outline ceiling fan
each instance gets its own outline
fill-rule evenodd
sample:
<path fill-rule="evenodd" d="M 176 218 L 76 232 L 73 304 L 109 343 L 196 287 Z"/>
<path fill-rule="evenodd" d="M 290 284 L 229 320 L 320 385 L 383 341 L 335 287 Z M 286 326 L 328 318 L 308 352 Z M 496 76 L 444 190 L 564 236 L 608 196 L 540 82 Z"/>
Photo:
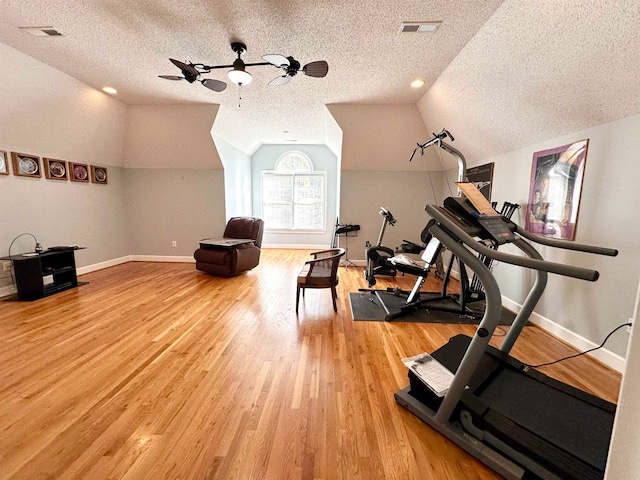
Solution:
<path fill-rule="evenodd" d="M 250 63 L 245 63 L 240 56 L 246 52 L 246 44 L 239 42 L 233 42 L 230 47 L 237 55 L 236 60 L 230 65 L 211 66 L 200 63 L 186 63 L 173 59 L 169 60 L 182 71 L 183 76 L 171 75 L 162 75 L 158 77 L 169 80 L 186 80 L 190 83 L 199 82 L 213 91 L 221 92 L 226 89 L 227 84 L 222 81 L 210 78 L 200 79 L 200 75 L 210 73 L 213 69 L 232 68 L 228 72 L 228 79 L 239 86 L 250 84 L 252 76 L 246 71 L 246 67 L 270 65 L 283 70 L 284 74 L 273 79 L 268 85 L 275 86 L 283 85 L 289 82 L 292 77 L 301 72 L 310 77 L 323 78 L 328 74 L 328 65 L 326 61 L 314 61 L 303 66 L 291 56 L 287 57 L 277 54 L 270 54 L 261 56 L 266 62 Z"/>

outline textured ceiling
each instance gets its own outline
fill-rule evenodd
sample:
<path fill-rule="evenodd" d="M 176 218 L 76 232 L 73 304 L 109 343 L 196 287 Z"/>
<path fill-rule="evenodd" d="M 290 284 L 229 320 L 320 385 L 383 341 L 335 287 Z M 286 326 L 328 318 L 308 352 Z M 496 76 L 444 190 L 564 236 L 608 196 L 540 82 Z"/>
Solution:
<path fill-rule="evenodd" d="M 546 140 L 640 113 L 640 0 L 511 0 L 503 3 L 445 70 L 418 104 L 427 128 L 433 131 L 446 126 L 456 137 L 456 148 L 465 153 L 470 163 Z"/>
<path fill-rule="evenodd" d="M 342 135 L 325 104 L 417 104 L 428 131 L 450 130 L 456 138 L 456 145 L 472 164 L 488 157 L 640 112 L 640 0 L 413 0 L 383 1 L 209 0 L 0 0 L 0 41 L 97 88 L 110 84 L 119 90 L 118 99 L 128 104 L 206 103 L 221 104 L 212 132 L 249 154 L 264 143 L 325 143 L 337 151 Z M 292 55 L 303 64 L 320 59 L 330 63 L 327 78 L 319 79 L 299 75 L 283 87 L 269 87 L 267 83 L 282 72 L 270 66 L 249 68 L 255 81 L 241 89 L 231 84 L 223 93 L 215 93 L 198 84 L 161 80 L 157 75 L 179 73 L 167 58 L 210 64 L 230 64 L 235 57 L 228 44 L 235 39 L 247 43 L 246 62 L 259 62 L 264 53 Z M 402 21 L 443 21 L 436 34 L 400 34 Z M 34 37 L 18 29 L 22 26 L 54 26 L 64 37 Z M 407 85 L 417 77 L 426 80 L 422 89 L 412 89 Z M 223 69 L 211 76 L 226 80 Z"/>
<path fill-rule="evenodd" d="M 498 0 L 414 0 L 345 2 L 341 1 L 253 0 L 101 0 L 1 0 L 0 41 L 64 72 L 95 88 L 110 85 L 118 89 L 118 99 L 128 104 L 178 103 L 217 103 L 221 105 L 213 132 L 247 153 L 252 153 L 261 143 L 281 143 L 294 139 L 301 143 L 326 143 L 336 125 L 327 119 L 325 104 L 348 103 L 380 104 L 391 103 L 416 103 L 429 87 L 502 3 Z M 282 72 L 270 66 L 249 68 L 254 82 L 241 89 L 232 84 L 223 93 L 215 93 L 199 85 L 158 79 L 159 74 L 180 74 L 167 58 L 213 65 L 232 63 L 235 57 L 229 45 L 235 39 L 248 44 L 244 62 L 260 62 L 262 54 L 275 53 L 293 56 L 303 64 L 316 60 L 326 60 L 329 64 L 328 77 L 319 79 L 299 75 L 285 86 L 269 87 L 267 83 Z M 443 21 L 436 34 L 413 34 L 399 33 L 402 21 Z M 52 26 L 62 33 L 63 37 L 35 37 L 17 28 L 25 26 Z M 421 77 L 426 85 L 419 89 L 411 89 L 409 83 Z M 211 77 L 226 80 L 225 70 L 221 70 Z"/>

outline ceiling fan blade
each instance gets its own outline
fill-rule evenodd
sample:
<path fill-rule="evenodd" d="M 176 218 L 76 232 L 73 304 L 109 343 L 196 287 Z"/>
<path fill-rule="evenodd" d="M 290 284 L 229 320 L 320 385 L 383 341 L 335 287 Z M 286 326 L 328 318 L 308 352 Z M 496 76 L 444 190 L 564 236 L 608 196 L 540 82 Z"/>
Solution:
<path fill-rule="evenodd" d="M 262 56 L 262 59 L 266 61 L 279 68 L 289 66 L 290 62 L 285 56 L 277 54 L 268 54 Z"/>
<path fill-rule="evenodd" d="M 159 75 L 159 77 L 164 79 L 171 80 L 184 80 L 185 78 L 180 76 L 170 75 Z"/>
<path fill-rule="evenodd" d="M 321 78 L 325 77 L 328 72 L 328 65 L 326 61 L 316 61 L 306 64 L 303 68 L 303 72 L 307 75 L 312 77 Z"/>
<path fill-rule="evenodd" d="M 170 58 L 169 60 L 182 71 L 185 75 L 185 77 L 189 76 L 189 75 L 197 77 L 200 73 L 193 65 L 190 65 L 180 61 L 173 59 Z"/>
<path fill-rule="evenodd" d="M 205 79 L 200 82 L 205 86 L 205 87 L 216 92 L 221 92 L 225 90 L 227 86 L 228 85 L 224 82 L 214 79 Z"/>
<path fill-rule="evenodd" d="M 270 81 L 268 85 L 271 86 L 279 86 L 287 84 L 290 80 L 291 76 L 287 74 L 275 78 L 271 81 Z"/>

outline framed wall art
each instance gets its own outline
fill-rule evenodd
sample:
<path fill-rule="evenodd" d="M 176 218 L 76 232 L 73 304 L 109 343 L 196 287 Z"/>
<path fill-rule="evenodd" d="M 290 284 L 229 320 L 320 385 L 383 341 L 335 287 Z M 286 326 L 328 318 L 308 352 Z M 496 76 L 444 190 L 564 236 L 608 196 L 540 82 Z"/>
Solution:
<path fill-rule="evenodd" d="M 102 167 L 91 165 L 91 182 L 99 184 L 108 184 L 107 167 Z"/>
<path fill-rule="evenodd" d="M 74 182 L 89 182 L 89 168 L 88 164 L 69 162 L 68 165 L 70 180 Z"/>
<path fill-rule="evenodd" d="M 488 201 L 491 201 L 491 195 L 492 181 L 494 162 L 485 165 L 469 168 L 467 170 L 467 181 L 473 183 Z"/>
<path fill-rule="evenodd" d="M 587 153 L 588 139 L 559 147 L 534 153 L 532 167 L 529 196 L 525 220 L 525 227 L 529 232 L 540 235 L 570 240 L 574 239 L 578 215 L 579 205 Z"/>
<path fill-rule="evenodd" d="M 13 174 L 17 176 L 21 176 L 37 178 L 41 178 L 40 157 L 34 155 L 12 152 Z"/>
<path fill-rule="evenodd" d="M 66 181 L 69 177 L 67 165 L 66 161 L 48 158 L 43 158 L 43 162 L 45 175 L 46 179 L 61 180 Z"/>
<path fill-rule="evenodd" d="M 0 150 L 0 175 L 8 175 L 9 173 L 9 168 L 7 152 L 5 151 Z"/>

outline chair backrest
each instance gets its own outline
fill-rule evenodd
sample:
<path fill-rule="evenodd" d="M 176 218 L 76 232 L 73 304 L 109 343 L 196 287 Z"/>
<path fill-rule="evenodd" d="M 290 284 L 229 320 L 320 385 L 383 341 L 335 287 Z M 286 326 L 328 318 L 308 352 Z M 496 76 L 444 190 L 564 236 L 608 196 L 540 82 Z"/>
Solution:
<path fill-rule="evenodd" d="M 345 255 L 345 249 L 341 248 L 337 248 L 333 249 L 329 249 L 324 251 L 312 253 L 314 257 L 308 277 L 325 278 L 331 279 L 329 285 L 334 284 L 337 278 L 337 272 L 340 262 L 340 258 Z"/>
<path fill-rule="evenodd" d="M 427 265 L 432 266 L 435 264 L 442 248 L 442 245 L 438 239 L 434 237 L 431 237 L 424 250 L 421 256 L 421 258 Z"/>
<path fill-rule="evenodd" d="M 437 223 L 435 219 L 431 219 L 426 225 L 422 232 L 421 233 L 421 240 L 424 245 L 428 244 L 432 237 L 432 236 L 429 231 L 431 227 L 435 225 Z"/>
<path fill-rule="evenodd" d="M 250 238 L 254 240 L 256 246 L 261 247 L 264 227 L 264 222 L 262 219 L 254 217 L 232 217 L 228 222 L 223 235 L 226 238 Z"/>

